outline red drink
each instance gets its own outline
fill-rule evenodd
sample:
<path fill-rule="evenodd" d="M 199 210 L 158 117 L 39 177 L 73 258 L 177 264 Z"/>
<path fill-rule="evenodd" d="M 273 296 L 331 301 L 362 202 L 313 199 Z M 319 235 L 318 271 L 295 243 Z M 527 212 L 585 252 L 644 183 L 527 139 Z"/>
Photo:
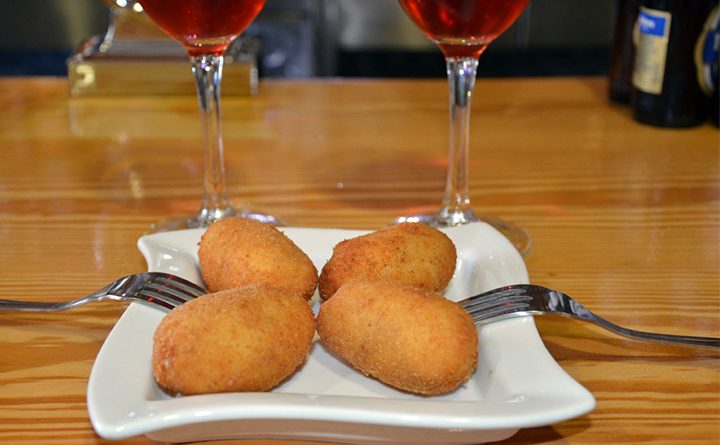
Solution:
<path fill-rule="evenodd" d="M 232 41 L 236 37 L 253 21 L 264 5 L 266 0 L 141 0 L 141 5 L 150 18 L 174 38 L 182 43 L 191 55 L 211 54 L 220 55 Z"/>
<path fill-rule="evenodd" d="M 439 46 L 447 57 L 479 57 L 487 46 L 513 23 L 528 4 L 530 0 L 400 0 L 401 4 L 409 16 L 424 33 Z"/>

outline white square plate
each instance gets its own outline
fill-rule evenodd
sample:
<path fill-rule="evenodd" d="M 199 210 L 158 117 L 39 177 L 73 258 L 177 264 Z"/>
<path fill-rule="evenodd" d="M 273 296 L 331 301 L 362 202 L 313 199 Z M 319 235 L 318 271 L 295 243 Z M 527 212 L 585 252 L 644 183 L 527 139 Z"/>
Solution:
<path fill-rule="evenodd" d="M 154 382 L 151 369 L 152 336 L 164 313 L 140 304 L 131 304 L 108 336 L 95 361 L 88 384 L 88 408 L 91 421 L 98 434 L 106 439 L 120 439 L 144 434 L 155 440 L 175 442 L 239 438 L 265 438 L 311 440 L 363 444 L 377 443 L 410 444 L 473 444 L 503 440 L 523 428 L 547 425 L 587 413 L 596 405 L 593 396 L 564 372 L 545 349 L 531 317 L 512 319 L 483 326 L 479 330 L 479 360 L 477 370 L 468 382 L 451 394 L 437 397 L 420 397 L 398 391 L 360 374 L 323 349 L 319 342 L 315 343 L 306 362 L 294 376 L 272 391 L 265 393 L 233 393 L 178 397 L 167 396 Z M 483 222 L 445 230 L 458 249 L 458 265 L 453 279 L 445 293 L 448 298 L 458 300 L 495 287 L 528 281 L 527 271 L 521 257 L 504 237 Z M 137 242 L 151 270 L 169 272 L 197 282 L 201 281 L 197 261 L 197 245 L 203 230 L 187 230 L 144 236 Z M 367 232 L 331 229 L 281 228 L 312 260 L 319 270 L 331 255 L 334 244 Z M 316 312 L 319 305 L 317 295 L 311 301 Z"/>

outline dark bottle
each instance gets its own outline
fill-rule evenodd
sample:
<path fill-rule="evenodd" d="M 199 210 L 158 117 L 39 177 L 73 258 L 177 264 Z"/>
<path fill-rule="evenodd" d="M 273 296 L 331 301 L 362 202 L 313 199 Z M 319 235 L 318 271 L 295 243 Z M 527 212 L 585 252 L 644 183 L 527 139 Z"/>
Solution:
<path fill-rule="evenodd" d="M 633 29 L 637 18 L 640 0 L 618 0 L 617 4 L 613 46 L 610 63 L 609 78 L 609 97 L 614 103 L 629 104 L 631 99 L 632 87 L 631 79 L 635 53 L 633 39 Z"/>
<path fill-rule="evenodd" d="M 696 45 L 706 20 L 717 0 L 641 0 L 638 22 L 638 37 L 632 81 L 634 89 L 633 94 L 634 118 L 640 122 L 663 127 L 689 127 L 701 124 L 706 116 L 706 97 L 699 85 L 695 56 Z"/>

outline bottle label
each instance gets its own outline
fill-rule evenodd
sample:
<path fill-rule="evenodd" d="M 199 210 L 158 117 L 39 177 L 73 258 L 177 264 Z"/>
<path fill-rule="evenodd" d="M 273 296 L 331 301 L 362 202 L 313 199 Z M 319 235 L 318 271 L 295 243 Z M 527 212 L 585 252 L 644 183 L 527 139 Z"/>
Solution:
<path fill-rule="evenodd" d="M 672 16 L 670 12 L 641 7 L 638 18 L 638 43 L 633 74 L 633 86 L 641 91 L 652 94 L 661 94 L 663 85 L 668 45 L 670 34 Z"/>
<path fill-rule="evenodd" d="M 715 6 L 708 18 L 705 24 L 695 47 L 695 60 L 699 84 L 703 92 L 708 96 L 712 96 L 718 79 L 718 64 L 720 57 L 720 6 Z"/>

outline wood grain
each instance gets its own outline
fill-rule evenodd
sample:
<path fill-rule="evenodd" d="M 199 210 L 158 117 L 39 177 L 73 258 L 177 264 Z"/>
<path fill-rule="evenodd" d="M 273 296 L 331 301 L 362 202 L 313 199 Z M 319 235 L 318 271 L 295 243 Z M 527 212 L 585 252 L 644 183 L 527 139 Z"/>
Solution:
<path fill-rule="evenodd" d="M 656 129 L 634 123 L 627 108 L 607 104 L 603 78 L 480 80 L 476 88 L 472 129 L 471 188 L 475 209 L 519 223 L 531 233 L 535 248 L 526 261 L 533 281 L 563 290 L 619 324 L 669 333 L 720 336 L 720 142 L 718 130 L 709 125 L 687 130 Z M 0 85 L 0 298 L 66 299 L 94 290 L 116 277 L 146 268 L 134 244 L 153 221 L 196 210 L 199 201 L 202 167 L 195 97 L 132 97 L 68 99 L 64 78 L 5 78 Z M 229 190 L 237 202 L 282 216 L 290 225 L 315 227 L 378 228 L 397 215 L 433 210 L 440 200 L 446 165 L 446 84 L 441 81 L 339 81 L 263 82 L 259 96 L 224 100 L 224 126 Z M 539 318 L 538 327 L 549 350 L 565 370 L 594 393 L 599 404 L 591 414 L 549 427 L 524 430 L 503 444 L 707 444 L 720 442 L 720 360 L 715 352 L 631 342 L 578 322 Z M 101 303 L 68 313 L 48 315 L 0 314 L 0 442 L 18 444 L 101 444 L 87 417 L 85 389 L 95 354 L 124 308 L 114 303 Z M 273 441 L 244 441 L 249 445 L 281 444 Z M 143 444 L 151 441 L 138 438 L 121 443 Z"/>

